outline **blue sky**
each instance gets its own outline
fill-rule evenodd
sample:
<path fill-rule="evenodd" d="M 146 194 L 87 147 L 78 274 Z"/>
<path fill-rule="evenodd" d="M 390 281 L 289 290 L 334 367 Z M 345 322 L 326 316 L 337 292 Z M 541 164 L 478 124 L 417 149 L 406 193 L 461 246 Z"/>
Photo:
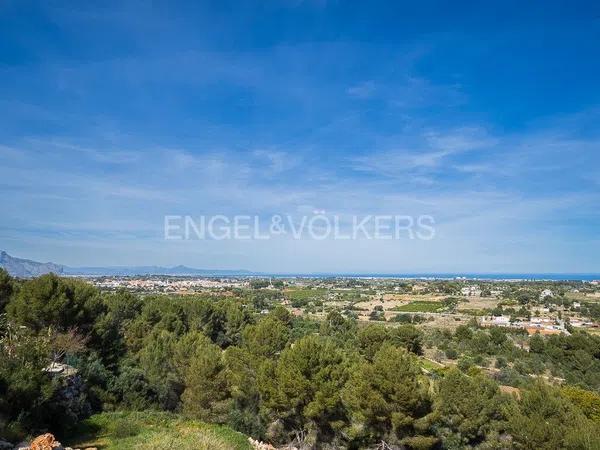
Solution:
<path fill-rule="evenodd" d="M 267 271 L 402 272 L 600 272 L 600 5 L 596 2 L 372 2 L 278 0 L 230 2 L 34 2 L 1 1 L 0 5 L 0 248 L 18 256 L 73 265 L 183 264 L 208 268 L 242 268 Z M 436 237 L 429 241 L 322 241 L 278 239 L 267 241 L 164 241 L 163 215 L 310 214 L 317 209 L 341 216 L 373 214 L 431 215 L 436 221 Z"/>

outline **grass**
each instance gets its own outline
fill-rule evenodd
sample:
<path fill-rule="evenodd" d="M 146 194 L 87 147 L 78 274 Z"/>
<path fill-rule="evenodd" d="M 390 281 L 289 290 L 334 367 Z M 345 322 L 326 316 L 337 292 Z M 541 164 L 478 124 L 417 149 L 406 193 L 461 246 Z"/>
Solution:
<path fill-rule="evenodd" d="M 443 377 L 448 370 L 449 370 L 449 366 L 447 366 L 441 363 L 428 359 L 424 357 L 419 357 L 419 362 L 422 369 L 428 376 L 432 376 L 436 377 L 439 376 Z"/>
<path fill-rule="evenodd" d="M 83 422 L 71 439 L 65 439 L 68 445 L 75 448 L 96 447 L 100 450 L 216 450 L 251 450 L 246 436 L 225 426 L 208 424 L 193 420 L 189 420 L 173 414 L 161 412 L 112 412 L 97 414 Z"/>
<path fill-rule="evenodd" d="M 445 368 L 443 367 L 446 367 L 442 364 L 426 358 L 420 357 L 419 360 L 421 364 L 421 366 L 429 371 L 434 371 Z"/>
<path fill-rule="evenodd" d="M 440 302 L 432 301 L 413 301 L 404 305 L 400 305 L 390 309 L 391 311 L 404 312 L 438 312 L 444 309 L 444 305 Z"/>

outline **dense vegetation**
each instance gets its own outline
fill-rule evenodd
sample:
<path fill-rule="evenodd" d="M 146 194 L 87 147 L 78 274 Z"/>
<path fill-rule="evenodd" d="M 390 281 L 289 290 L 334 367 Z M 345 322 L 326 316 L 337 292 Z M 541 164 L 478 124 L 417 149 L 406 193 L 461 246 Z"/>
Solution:
<path fill-rule="evenodd" d="M 277 444 L 291 443 L 308 448 L 375 448 L 383 442 L 391 448 L 475 448 L 600 449 L 600 338 L 579 332 L 569 336 L 542 337 L 510 334 L 498 329 L 481 330 L 475 324 L 460 327 L 454 332 L 423 333 L 412 324 L 385 325 L 373 323 L 361 326 L 354 320 L 332 311 L 322 323 L 291 316 L 287 310 L 277 305 L 280 293 L 257 286 L 228 296 L 138 296 L 127 292 L 103 293 L 82 281 L 47 275 L 28 281 L 13 280 L 0 270 L 0 436 L 15 440 L 34 432 L 72 433 L 91 411 L 163 411 L 214 424 L 224 424 L 247 435 Z M 49 376 L 44 370 L 51 362 L 63 362 L 77 368 L 86 385 L 85 394 L 74 404 L 58 397 L 63 379 Z M 449 359 L 458 361 L 457 368 L 428 370 L 422 351 L 434 347 Z M 493 357 L 498 373 L 492 377 L 476 366 Z M 518 395 L 503 394 L 499 384 L 518 386 Z M 566 379 L 562 387 L 551 385 L 549 375 Z M 121 417 L 116 414 L 102 414 L 103 420 Z"/>
<path fill-rule="evenodd" d="M 427 344 L 440 350 L 446 358 L 457 361 L 459 367 L 464 368 L 475 366 L 494 367 L 492 377 L 502 384 L 523 388 L 527 388 L 531 382 L 531 378 L 539 377 L 552 378 L 593 391 L 600 392 L 600 339 L 580 332 L 569 336 L 561 334 L 544 337 L 537 334 L 529 337 L 524 330 L 511 330 L 499 328 L 478 329 L 474 326 L 461 325 L 452 333 L 446 330 L 431 330 L 424 339 Z"/>

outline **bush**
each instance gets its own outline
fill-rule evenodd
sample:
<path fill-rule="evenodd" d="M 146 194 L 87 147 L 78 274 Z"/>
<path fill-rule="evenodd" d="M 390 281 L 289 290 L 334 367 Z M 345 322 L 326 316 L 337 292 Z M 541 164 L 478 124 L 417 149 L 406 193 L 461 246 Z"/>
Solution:
<path fill-rule="evenodd" d="M 452 348 L 448 348 L 445 352 L 445 356 L 449 359 L 453 360 L 457 359 L 458 355 L 458 353 L 456 349 L 451 347 Z"/>
<path fill-rule="evenodd" d="M 463 372 L 467 372 L 472 366 L 473 368 L 473 362 L 470 358 L 466 357 L 462 357 L 458 360 L 457 365 L 458 369 L 462 371 Z"/>

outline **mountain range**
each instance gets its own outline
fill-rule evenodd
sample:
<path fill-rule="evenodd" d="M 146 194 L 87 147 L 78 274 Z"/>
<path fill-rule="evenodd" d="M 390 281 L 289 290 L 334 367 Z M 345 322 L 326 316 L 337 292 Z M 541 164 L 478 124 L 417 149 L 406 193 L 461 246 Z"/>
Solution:
<path fill-rule="evenodd" d="M 98 267 L 71 267 L 50 262 L 44 263 L 14 257 L 3 251 L 0 254 L 0 268 L 3 268 L 12 276 L 24 278 L 36 277 L 47 273 L 53 273 L 61 275 L 111 276 L 159 275 L 184 276 L 221 276 L 252 275 L 252 272 L 245 270 L 224 270 L 198 269 L 180 265 L 173 267 L 149 266 L 120 266 Z"/>
<path fill-rule="evenodd" d="M 0 252 L 0 253 L 0 267 L 5 269 L 11 276 L 24 278 L 37 276 L 52 272 L 58 274 L 64 274 L 64 266 L 50 262 L 44 263 L 13 257 L 4 251 Z"/>

